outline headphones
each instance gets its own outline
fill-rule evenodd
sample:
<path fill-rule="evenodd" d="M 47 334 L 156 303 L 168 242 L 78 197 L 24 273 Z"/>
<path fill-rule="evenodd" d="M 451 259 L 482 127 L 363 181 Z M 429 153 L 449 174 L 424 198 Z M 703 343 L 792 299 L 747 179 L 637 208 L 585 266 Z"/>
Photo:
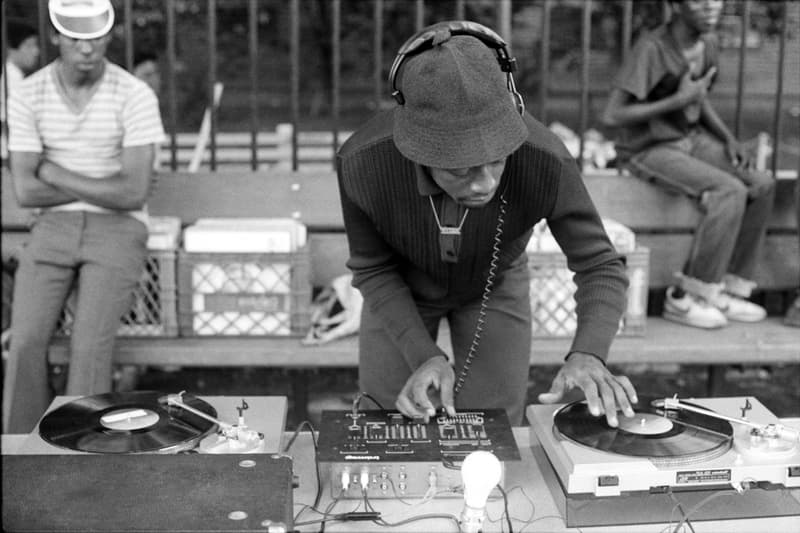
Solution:
<path fill-rule="evenodd" d="M 402 93 L 397 87 L 397 78 L 401 66 L 406 59 L 432 48 L 436 36 L 440 34 L 442 30 L 448 30 L 451 36 L 464 35 L 476 38 L 495 51 L 502 71 L 506 73 L 507 79 L 507 88 L 512 95 L 519 113 L 523 114 L 525 110 L 525 105 L 521 94 L 517 91 L 512 74 L 516 69 L 516 59 L 509 55 L 507 44 L 497 33 L 485 26 L 471 21 L 460 21 L 456 20 L 437 23 L 422 30 L 408 39 L 400 48 L 392 64 L 389 75 L 389 83 L 392 90 L 391 94 L 398 104 L 404 105 L 405 99 Z"/>

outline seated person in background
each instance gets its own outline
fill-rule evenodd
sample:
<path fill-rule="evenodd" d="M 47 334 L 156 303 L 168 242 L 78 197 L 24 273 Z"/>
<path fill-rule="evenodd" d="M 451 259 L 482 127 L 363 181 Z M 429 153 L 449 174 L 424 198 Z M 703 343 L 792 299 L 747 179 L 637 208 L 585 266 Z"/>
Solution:
<path fill-rule="evenodd" d="M 525 112 L 511 77 L 500 69 L 509 60 L 505 45 L 496 33 L 476 23 L 454 21 L 433 25 L 407 41 L 395 60 L 390 81 L 399 106 L 378 114 L 351 136 L 337 154 L 337 172 L 350 254 L 348 265 L 364 298 L 359 339 L 359 377 L 361 390 L 410 417 L 430 418 L 440 405 L 452 416 L 457 408 L 505 408 L 513 425 L 521 425 L 527 394 L 531 349 L 531 314 L 526 246 L 535 224 L 545 218 L 576 274 L 577 330 L 572 345 L 548 393 L 540 395 L 540 402 L 559 402 L 567 390 L 580 386 L 595 417 L 604 414 L 611 426 L 618 424 L 618 411 L 633 417 L 634 389 L 627 377 L 612 375 L 604 363 L 625 306 L 627 281 L 623 259 L 612 247 L 573 158 L 555 135 Z M 449 321 L 454 362 L 435 344 L 441 318 Z"/>
<path fill-rule="evenodd" d="M 2 122 L 2 137 L 0 153 L 4 161 L 7 157 L 7 132 L 6 119 L 7 97 L 6 90 L 11 93 L 25 77 L 37 68 L 40 52 L 38 38 L 38 31 L 30 24 L 20 19 L 10 19 L 6 21 L 7 37 L 7 52 L 6 59 L 0 79 L 0 122 Z"/>
<path fill-rule="evenodd" d="M 157 100 L 150 87 L 105 58 L 115 14 L 110 0 L 81 1 L 50 0 L 48 13 L 56 31 L 52 38 L 60 57 L 24 80 L 10 96 L 8 112 L 10 168 L 16 197 L 22 207 L 39 208 L 28 244 L 21 253 L 14 288 L 10 348 L 4 379 L 3 406 L 7 433 L 29 433 L 52 400 L 47 384 L 47 349 L 68 294 L 77 286 L 66 395 L 90 395 L 111 391 L 113 347 L 121 316 L 128 310 L 144 265 L 148 234 L 145 205 L 151 181 L 155 145 L 165 139 Z"/>
<path fill-rule="evenodd" d="M 688 196 L 696 201 L 702 217 L 695 231 L 693 243 L 682 273 L 676 274 L 676 285 L 667 290 L 664 311 L 664 318 L 699 328 L 717 328 L 727 325 L 728 320 L 754 322 L 765 318 L 766 310 L 747 300 L 755 284 L 750 281 L 761 253 L 767 222 L 773 205 L 775 182 L 769 173 L 754 171 L 750 158 L 714 110 L 708 94 L 717 73 L 718 45 L 713 32 L 722 7 L 722 0 L 669 1 L 673 15 L 667 23 L 642 36 L 617 74 L 603 116 L 604 124 L 621 129 L 617 149 L 620 160 L 632 174 Z"/>

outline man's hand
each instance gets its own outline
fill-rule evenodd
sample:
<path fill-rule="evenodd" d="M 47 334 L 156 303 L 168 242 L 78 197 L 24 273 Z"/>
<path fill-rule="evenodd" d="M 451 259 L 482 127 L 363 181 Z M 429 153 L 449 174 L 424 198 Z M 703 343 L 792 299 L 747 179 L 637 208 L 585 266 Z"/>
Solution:
<path fill-rule="evenodd" d="M 438 400 L 450 417 L 455 415 L 453 387 L 454 389 L 455 375 L 451 365 L 445 356 L 437 356 L 428 360 L 410 376 L 397 398 L 395 404 L 396 408 L 403 414 L 411 418 L 422 417 L 427 424 L 431 416 L 435 415 L 437 406 L 429 397 L 429 390 L 434 394 L 434 400 Z M 435 398 L 435 391 L 438 391 L 439 398 Z"/>
<path fill-rule="evenodd" d="M 725 145 L 727 154 L 732 164 L 739 169 L 752 169 L 754 165 L 753 161 L 745 147 L 735 139 L 731 138 L 726 141 Z"/>
<path fill-rule="evenodd" d="M 556 403 L 561 400 L 565 392 L 577 386 L 583 390 L 591 415 L 598 416 L 605 414 L 609 425 L 616 428 L 618 424 L 617 413 L 618 408 L 622 410 L 625 416 L 630 417 L 635 416 L 631 404 L 638 401 L 635 390 L 629 379 L 624 376 L 613 376 L 596 356 L 574 351 L 568 358 L 555 377 L 548 392 L 539 395 L 539 401 L 543 403 Z"/>
<path fill-rule="evenodd" d="M 716 67 L 711 67 L 704 75 L 696 80 L 692 79 L 692 74 L 688 69 L 681 78 L 677 94 L 686 105 L 696 102 L 700 103 L 705 99 L 713 78 L 717 71 Z"/>

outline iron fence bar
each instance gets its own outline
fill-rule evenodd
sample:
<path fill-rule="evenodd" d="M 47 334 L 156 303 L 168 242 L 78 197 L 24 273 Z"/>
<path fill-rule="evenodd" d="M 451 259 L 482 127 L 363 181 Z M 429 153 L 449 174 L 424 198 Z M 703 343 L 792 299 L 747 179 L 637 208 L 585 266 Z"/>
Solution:
<path fill-rule="evenodd" d="M 7 15 L 6 2 L 0 2 L 0 59 L 2 60 L 3 70 L 5 70 L 8 43 L 7 26 Z M 7 103 L 9 95 L 8 88 L 8 76 L 3 75 L 2 78 L 3 85 L 2 90 L 3 98 L 0 104 L 2 107 L 2 114 L 5 120 L 8 115 Z M 6 129 L 4 124 L 3 130 L 0 135 L 6 136 Z"/>
<path fill-rule="evenodd" d="M 415 32 L 419 32 L 424 26 L 425 10 L 425 0 L 416 0 L 415 7 Z"/>
<path fill-rule="evenodd" d="M 511 0 L 500 0 L 497 10 L 497 23 L 500 36 L 508 43 L 509 47 L 511 46 Z"/>
<path fill-rule="evenodd" d="M 258 108 L 257 92 L 258 86 L 258 7 L 257 0 L 250 0 L 248 4 L 248 21 L 249 53 L 250 67 L 249 71 L 250 79 L 250 92 L 249 96 L 250 112 L 250 129 L 251 169 L 255 171 L 259 167 L 258 152 L 258 133 L 259 129 Z"/>
<path fill-rule="evenodd" d="M 581 46 L 581 71 L 580 94 L 579 119 L 579 132 L 580 137 L 579 148 L 577 159 L 582 169 L 583 166 L 583 156 L 585 141 L 585 134 L 587 127 L 589 100 L 589 84 L 590 50 L 591 26 L 591 14 L 592 0 L 586 0 L 583 4 L 581 33 L 582 31 Z"/>
<path fill-rule="evenodd" d="M 124 18 L 123 25 L 125 44 L 125 62 L 126 68 L 129 72 L 133 72 L 134 62 L 134 44 L 133 23 L 132 0 L 125 0 L 123 7 Z"/>
<path fill-rule="evenodd" d="M 170 138 L 170 167 L 172 171 L 177 171 L 177 108 L 176 85 L 176 74 L 174 66 L 176 62 L 176 48 L 175 44 L 176 34 L 175 0 L 167 0 L 165 8 L 166 10 L 166 22 L 167 26 L 166 30 L 167 66 L 167 83 Z"/>
<path fill-rule="evenodd" d="M 380 110 L 380 105 L 382 93 L 382 66 L 383 60 L 382 56 L 383 28 L 383 0 L 373 0 L 373 14 L 374 22 L 373 45 L 374 56 L 373 75 L 374 103 L 376 111 Z"/>
<path fill-rule="evenodd" d="M 746 41 L 750 18 L 750 0 L 745 0 L 742 4 L 741 32 L 739 52 L 739 61 L 737 79 L 737 88 L 734 127 L 735 136 L 739 139 L 742 129 L 742 112 L 744 85 L 746 58 Z"/>
<path fill-rule="evenodd" d="M 335 169 L 336 165 L 336 155 L 339 145 L 340 96 L 341 53 L 341 0 L 332 0 L 331 8 L 332 12 L 331 51 L 331 96 L 332 102 L 331 106 L 332 124 L 332 149 L 333 153 L 332 164 Z"/>
<path fill-rule="evenodd" d="M 773 124 L 773 146 L 771 166 L 772 175 L 777 177 L 777 169 L 782 127 L 782 116 L 784 65 L 785 61 L 787 32 L 788 26 L 786 19 L 788 15 L 788 4 L 786 0 L 783 0 L 782 5 L 781 16 L 778 20 L 780 25 L 779 46 L 779 53 L 777 69 L 776 94 Z M 799 174 L 797 179 L 800 179 Z"/>
<path fill-rule="evenodd" d="M 216 110 L 214 94 L 215 93 L 214 86 L 217 81 L 216 54 L 216 0 L 208 0 L 208 15 L 207 19 L 208 47 L 208 81 L 209 123 L 209 137 L 210 167 L 211 171 L 215 171 L 217 166 L 216 157 Z"/>
<path fill-rule="evenodd" d="M 539 120 L 546 125 L 547 121 L 547 105 L 549 81 L 550 35 L 552 0 L 544 0 L 542 18 L 542 27 L 540 53 L 540 72 L 541 74 L 539 92 Z"/>
<path fill-rule="evenodd" d="M 456 20 L 463 20 L 465 17 L 465 5 L 464 0 L 456 0 L 455 9 L 455 15 L 454 15 Z"/>
<path fill-rule="evenodd" d="M 623 63 L 629 55 L 632 42 L 632 29 L 633 7 L 633 0 L 624 0 L 623 4 L 622 25 L 622 33 L 621 37 L 622 41 L 621 59 Z"/>
<path fill-rule="evenodd" d="M 49 58 L 48 47 L 49 41 L 48 37 L 49 33 L 48 4 L 47 0 L 38 0 L 38 16 L 39 38 L 40 51 L 39 62 L 39 67 L 44 67 L 48 62 Z"/>
<path fill-rule="evenodd" d="M 290 44 L 291 82 L 291 119 L 292 125 L 291 142 L 292 171 L 298 171 L 298 139 L 299 117 L 299 82 L 300 75 L 299 52 L 300 45 L 299 0 L 291 0 L 290 7 Z"/>

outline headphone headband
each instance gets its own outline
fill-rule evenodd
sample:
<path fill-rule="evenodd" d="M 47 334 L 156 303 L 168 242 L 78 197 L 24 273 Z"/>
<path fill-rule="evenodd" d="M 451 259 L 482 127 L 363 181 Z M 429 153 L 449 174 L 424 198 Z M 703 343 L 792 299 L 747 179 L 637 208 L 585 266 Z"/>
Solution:
<path fill-rule="evenodd" d="M 399 71 L 404 61 L 408 58 L 433 48 L 435 39 L 443 30 L 447 30 L 451 36 L 464 35 L 476 38 L 495 51 L 501 70 L 507 74 L 507 85 L 517 104 L 520 114 L 524 113 L 525 106 L 521 96 L 517 90 L 511 73 L 516 70 L 516 60 L 509 55 L 506 42 L 495 32 L 489 28 L 476 22 L 460 20 L 439 22 L 425 28 L 409 38 L 400 48 L 392 64 L 389 75 L 389 83 L 392 91 L 392 95 L 401 106 L 406 102 L 396 84 Z"/>

